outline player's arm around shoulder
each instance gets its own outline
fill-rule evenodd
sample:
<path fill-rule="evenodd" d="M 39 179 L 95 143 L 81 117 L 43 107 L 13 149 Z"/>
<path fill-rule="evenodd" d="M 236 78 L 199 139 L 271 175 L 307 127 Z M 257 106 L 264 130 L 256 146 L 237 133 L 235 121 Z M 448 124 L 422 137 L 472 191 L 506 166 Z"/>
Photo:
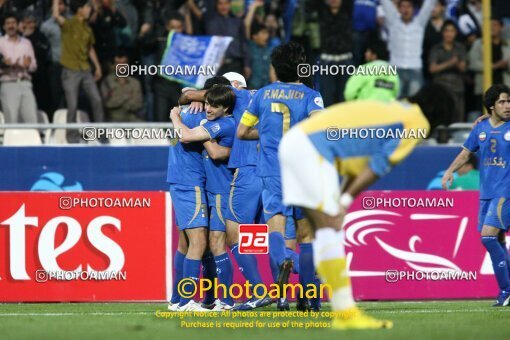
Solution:
<path fill-rule="evenodd" d="M 208 153 L 209 157 L 216 161 L 223 161 L 227 160 L 230 156 L 231 150 L 235 136 L 235 122 L 233 118 L 229 117 L 226 117 L 219 120 L 217 128 L 214 124 L 211 124 L 211 131 L 207 130 L 211 134 L 211 138 L 215 138 L 208 141 L 204 142 L 204 147 Z M 208 121 L 207 125 L 210 125 Z"/>
<path fill-rule="evenodd" d="M 181 131 L 181 136 L 178 140 L 182 143 L 187 143 L 205 141 L 212 139 L 209 133 L 203 126 L 198 126 L 192 129 L 186 126 L 182 121 L 180 116 L 181 110 L 179 107 L 174 107 L 171 111 L 170 116 L 175 128 Z"/>

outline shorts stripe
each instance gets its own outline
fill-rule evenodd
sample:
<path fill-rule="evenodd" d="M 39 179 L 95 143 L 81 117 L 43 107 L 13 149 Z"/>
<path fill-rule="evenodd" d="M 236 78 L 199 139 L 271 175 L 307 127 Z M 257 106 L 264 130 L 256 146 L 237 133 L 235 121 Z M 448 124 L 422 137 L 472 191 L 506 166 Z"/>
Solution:
<path fill-rule="evenodd" d="M 505 228 L 505 226 L 502 217 L 502 211 L 503 205 L 505 201 L 505 198 L 500 198 L 497 207 L 497 215 L 501 225 L 501 227 Z"/>
<path fill-rule="evenodd" d="M 225 222 L 222 215 L 221 208 L 221 196 L 220 194 L 216 194 L 216 211 L 219 218 L 223 225 Z"/>
<path fill-rule="evenodd" d="M 195 208 L 195 212 L 191 220 L 188 224 L 189 225 L 193 222 L 198 215 L 200 211 L 202 202 L 201 201 L 201 191 L 199 186 L 195 186 L 195 204 L 196 204 Z"/>

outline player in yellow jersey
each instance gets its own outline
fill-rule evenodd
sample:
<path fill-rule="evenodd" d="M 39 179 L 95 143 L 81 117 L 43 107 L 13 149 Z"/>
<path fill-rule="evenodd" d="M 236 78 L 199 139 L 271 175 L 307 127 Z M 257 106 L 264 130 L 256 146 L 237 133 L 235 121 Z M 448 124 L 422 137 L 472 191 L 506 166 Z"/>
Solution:
<path fill-rule="evenodd" d="M 283 138 L 279 147 L 279 158 L 281 170 L 284 204 L 303 208 L 315 231 L 315 239 L 313 243 L 315 265 L 321 280 L 332 287 L 331 303 L 335 316 L 332 325 L 333 329 L 368 329 L 391 328 L 393 324 L 389 321 L 378 320 L 366 315 L 357 308 L 352 295 L 350 280 L 347 272 L 343 240 L 344 236 L 341 228 L 343 219 L 354 198 L 363 190 L 390 171 L 391 167 L 405 159 L 429 132 L 429 123 L 425 116 L 441 113 L 445 113 L 453 107 L 452 98 L 444 96 L 444 90 L 434 85 L 429 85 L 407 101 L 387 103 L 372 101 L 360 101 L 338 104 L 330 107 L 293 127 Z M 340 186 L 339 173 L 342 177 L 342 190 Z"/>

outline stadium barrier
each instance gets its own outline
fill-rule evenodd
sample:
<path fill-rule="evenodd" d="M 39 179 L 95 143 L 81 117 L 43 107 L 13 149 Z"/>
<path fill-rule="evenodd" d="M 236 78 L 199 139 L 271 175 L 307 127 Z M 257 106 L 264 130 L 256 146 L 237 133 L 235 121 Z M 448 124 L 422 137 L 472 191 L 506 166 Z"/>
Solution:
<path fill-rule="evenodd" d="M 0 302 L 83 301 L 167 301 L 172 289 L 172 257 L 177 245 L 176 229 L 173 224 L 170 196 L 162 192 L 1 192 L 0 197 L 0 257 Z M 482 249 L 476 229 L 478 198 L 478 192 L 406 191 L 367 191 L 355 200 L 345 222 L 345 243 L 355 299 L 362 300 L 443 299 L 492 297 L 497 290 L 488 254 Z M 257 255 L 262 277 L 266 285 L 271 282 L 267 256 Z M 236 269 L 235 282 L 241 284 L 245 282 Z M 292 275 L 292 282 L 296 283 L 296 275 Z"/>

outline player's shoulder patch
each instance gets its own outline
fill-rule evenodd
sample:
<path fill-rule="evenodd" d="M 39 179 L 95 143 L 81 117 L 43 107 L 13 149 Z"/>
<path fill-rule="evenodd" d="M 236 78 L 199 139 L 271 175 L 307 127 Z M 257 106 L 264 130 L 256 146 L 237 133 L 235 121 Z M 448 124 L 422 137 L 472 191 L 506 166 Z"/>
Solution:
<path fill-rule="evenodd" d="M 324 105 L 323 100 L 321 96 L 316 96 L 314 99 L 314 103 L 318 106 L 322 108 L 324 108 Z"/>
<path fill-rule="evenodd" d="M 483 131 L 479 133 L 478 137 L 481 142 L 484 142 L 486 139 L 487 135 L 485 131 Z"/>

